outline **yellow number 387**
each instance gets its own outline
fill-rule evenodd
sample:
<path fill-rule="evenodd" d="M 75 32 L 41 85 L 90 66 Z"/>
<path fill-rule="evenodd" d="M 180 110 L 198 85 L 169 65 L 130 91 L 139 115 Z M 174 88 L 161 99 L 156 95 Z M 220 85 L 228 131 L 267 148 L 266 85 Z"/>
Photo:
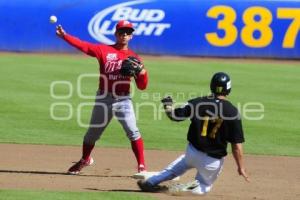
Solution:
<path fill-rule="evenodd" d="M 273 38 L 273 32 L 270 26 L 272 22 L 273 18 L 272 14 L 267 8 L 255 6 L 247 8 L 243 13 L 243 17 L 242 18 L 245 25 L 241 28 L 240 36 L 243 43 L 247 46 L 253 48 L 261 48 L 266 47 L 272 42 Z M 211 45 L 219 47 L 226 47 L 232 45 L 236 40 L 238 36 L 238 29 L 234 24 L 236 20 L 236 11 L 232 7 L 220 5 L 221 6 L 215 6 L 211 8 L 207 11 L 207 17 L 217 19 L 221 15 L 225 16 L 219 20 L 218 19 L 217 28 L 224 31 L 225 35 L 221 38 L 216 32 L 206 33 L 205 35 L 206 39 Z M 283 39 L 282 48 L 294 48 L 297 35 L 300 29 L 300 9 L 296 8 L 277 8 L 277 19 L 291 19 L 292 21 L 286 31 Z M 254 37 L 254 31 L 260 31 L 259 37 Z M 259 20 L 255 20 L 255 16 L 259 16 Z"/>

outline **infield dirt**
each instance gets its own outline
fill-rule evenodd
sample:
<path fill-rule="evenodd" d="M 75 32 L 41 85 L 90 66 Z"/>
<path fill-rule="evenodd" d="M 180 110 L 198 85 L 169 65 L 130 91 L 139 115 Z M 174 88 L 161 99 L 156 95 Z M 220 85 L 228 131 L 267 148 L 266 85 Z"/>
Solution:
<path fill-rule="evenodd" d="M 104 191 L 135 192 L 142 194 L 139 190 L 136 184 L 136 180 L 131 177 L 136 172 L 135 159 L 130 149 L 101 148 L 97 147 L 92 154 L 95 160 L 95 164 L 84 169 L 81 175 L 74 176 L 65 174 L 68 167 L 78 160 L 81 154 L 81 147 L 73 147 L 38 145 L 0 144 L 0 155 L 1 159 L 0 170 L 0 189 L 26 189 L 56 191 L 89 191 L 100 192 Z M 246 155 L 245 160 L 248 172 L 252 178 L 250 183 L 245 182 L 244 179 L 237 174 L 235 163 L 231 155 L 227 155 L 223 171 L 209 194 L 201 197 L 189 196 L 188 199 L 225 200 L 247 199 L 264 200 L 289 200 L 300 199 L 300 157 L 288 157 L 262 156 Z M 146 160 L 149 171 L 159 171 L 183 152 L 171 151 L 145 150 Z M 162 193 L 143 193 L 160 200 L 179 200 L 187 199 L 187 197 L 182 197 L 172 196 Z M 192 170 L 180 178 L 180 183 L 191 181 L 196 172 Z M 166 185 L 171 184 L 168 181 Z"/>

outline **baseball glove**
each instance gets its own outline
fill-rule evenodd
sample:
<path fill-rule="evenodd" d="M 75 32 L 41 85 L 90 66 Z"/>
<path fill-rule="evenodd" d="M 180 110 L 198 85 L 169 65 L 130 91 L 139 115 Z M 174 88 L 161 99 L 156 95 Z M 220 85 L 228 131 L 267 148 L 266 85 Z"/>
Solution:
<path fill-rule="evenodd" d="M 136 58 L 132 56 L 129 56 L 127 59 L 123 60 L 120 71 L 120 74 L 124 76 L 136 77 L 142 70 L 144 67 L 142 63 Z"/>
<path fill-rule="evenodd" d="M 165 108 L 169 106 L 172 106 L 173 104 L 173 100 L 171 96 L 166 96 L 168 97 L 164 97 L 161 101 L 164 107 Z"/>

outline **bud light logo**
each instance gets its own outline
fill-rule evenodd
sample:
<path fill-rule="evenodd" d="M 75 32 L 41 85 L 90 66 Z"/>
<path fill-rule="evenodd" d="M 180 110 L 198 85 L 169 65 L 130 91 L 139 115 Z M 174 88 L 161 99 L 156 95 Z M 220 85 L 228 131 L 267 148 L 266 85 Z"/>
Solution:
<path fill-rule="evenodd" d="M 115 26 L 118 21 L 122 20 L 126 20 L 131 21 L 133 25 L 135 30 L 134 35 L 153 36 L 159 36 L 163 34 L 165 30 L 169 29 L 172 25 L 169 23 L 161 23 L 165 17 L 165 12 L 160 9 L 144 9 L 134 8 L 130 6 L 141 4 L 143 4 L 153 1 L 151 0 L 136 0 L 122 3 L 114 5 L 103 10 L 96 14 L 90 21 L 88 25 L 88 30 L 91 36 L 95 39 L 101 43 L 108 44 L 113 44 L 114 42 L 112 39 L 115 32 Z"/>

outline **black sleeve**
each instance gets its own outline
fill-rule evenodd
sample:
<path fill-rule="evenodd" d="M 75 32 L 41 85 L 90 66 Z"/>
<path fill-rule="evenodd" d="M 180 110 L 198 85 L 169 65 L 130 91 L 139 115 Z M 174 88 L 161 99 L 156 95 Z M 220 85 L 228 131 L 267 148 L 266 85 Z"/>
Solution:
<path fill-rule="evenodd" d="M 173 110 L 171 111 L 173 112 L 167 113 L 167 114 L 169 118 L 173 121 L 182 121 L 190 117 L 191 113 L 191 105 L 189 104 L 187 104 L 183 106 L 175 109 Z"/>
<path fill-rule="evenodd" d="M 228 141 L 231 143 L 243 143 L 244 141 L 244 135 L 242 126 L 242 122 L 238 113 L 237 115 L 238 117 L 236 119 L 230 120 L 229 125 L 229 134 Z"/>

